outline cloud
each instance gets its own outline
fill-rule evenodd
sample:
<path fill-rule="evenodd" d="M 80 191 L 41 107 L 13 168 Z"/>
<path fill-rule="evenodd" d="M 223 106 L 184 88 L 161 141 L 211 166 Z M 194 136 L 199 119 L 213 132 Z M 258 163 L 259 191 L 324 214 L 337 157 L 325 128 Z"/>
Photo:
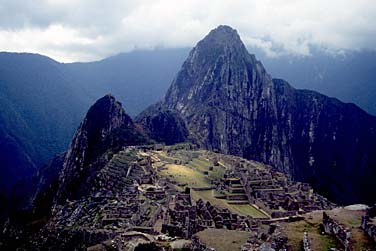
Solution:
<path fill-rule="evenodd" d="M 376 5 L 373 0 L 241 0 L 234 1 L 205 0 L 151 0 L 131 1 L 71 0 L 0 0 L 0 51 L 24 51 L 44 54 L 63 62 L 96 60 L 116 53 L 139 49 L 152 49 L 158 47 L 191 47 L 213 28 L 221 24 L 227 24 L 237 29 L 246 45 L 262 48 L 270 57 L 283 53 L 309 55 L 311 46 L 318 46 L 333 51 L 352 49 L 376 49 Z"/>
<path fill-rule="evenodd" d="M 30 28 L 14 31 L 9 31 L 5 30 L 0 31 L 0 40 L 1 50 L 8 51 L 25 51 L 39 53 L 51 56 L 53 58 L 59 59 L 62 61 L 73 61 L 77 59 L 84 60 L 92 60 L 96 52 L 90 49 L 100 43 L 101 37 L 94 39 L 83 36 L 82 37 L 79 31 L 72 28 L 67 28 L 60 25 L 49 25 L 46 29 L 34 28 Z"/>

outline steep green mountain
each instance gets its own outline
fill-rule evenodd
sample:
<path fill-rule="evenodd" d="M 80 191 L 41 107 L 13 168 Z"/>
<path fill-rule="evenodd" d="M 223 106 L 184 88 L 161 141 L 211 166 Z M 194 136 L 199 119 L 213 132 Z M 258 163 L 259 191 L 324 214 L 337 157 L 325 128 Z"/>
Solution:
<path fill-rule="evenodd" d="M 125 112 L 120 102 L 110 95 L 106 95 L 100 99 L 90 108 L 80 126 L 77 130 L 71 143 L 67 151 L 59 177 L 59 184 L 55 199 L 57 203 L 63 203 L 67 199 L 77 199 L 88 194 L 92 189 L 97 178 L 97 172 L 106 164 L 108 156 L 121 150 L 122 147 L 129 145 L 136 145 L 148 143 L 148 139 L 134 123 L 130 117 Z"/>
<path fill-rule="evenodd" d="M 344 203 L 365 202 L 370 203 L 376 200 L 373 190 L 376 173 L 376 118 L 352 104 L 346 104 L 313 91 L 299 90 L 293 88 L 286 81 L 272 78 L 254 55 L 249 54 L 236 31 L 226 25 L 213 30 L 193 48 L 178 74 L 172 83 L 163 101 L 154 106 L 156 113 L 161 109 L 176 111 L 186 124 L 192 136 L 201 146 L 207 149 L 240 156 L 270 164 L 280 171 L 289 174 L 293 179 L 311 183 L 315 189 L 337 202 Z"/>

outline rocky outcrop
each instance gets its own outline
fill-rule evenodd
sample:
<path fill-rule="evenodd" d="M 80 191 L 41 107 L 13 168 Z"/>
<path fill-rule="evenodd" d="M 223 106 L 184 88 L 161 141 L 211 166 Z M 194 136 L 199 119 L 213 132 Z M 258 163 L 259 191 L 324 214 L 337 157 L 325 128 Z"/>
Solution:
<path fill-rule="evenodd" d="M 360 202 L 369 202 L 376 199 L 376 195 L 371 192 L 376 175 L 376 118 L 368 114 L 353 104 L 346 104 L 312 91 L 294 89 L 286 81 L 272 78 L 255 56 L 248 53 L 235 30 L 227 26 L 220 26 L 213 30 L 193 48 L 177 76 L 172 83 L 164 99 L 159 105 L 163 109 L 176 111 L 184 121 L 192 137 L 203 147 L 207 149 L 240 156 L 269 164 L 290 175 L 293 179 L 311 183 L 316 190 L 337 202 L 347 203 Z"/>
<path fill-rule="evenodd" d="M 140 124 L 145 131 L 149 137 L 157 142 L 164 143 L 170 145 L 186 141 L 188 137 L 188 130 L 184 122 L 177 112 L 169 110 L 162 110 L 157 104 L 142 113 L 136 118 L 136 122 Z"/>
<path fill-rule="evenodd" d="M 59 177 L 59 183 L 56 198 L 56 202 L 62 202 L 66 199 L 76 199 L 88 192 L 91 188 L 93 175 L 103 166 L 107 163 L 108 159 L 103 155 L 113 153 L 121 149 L 121 147 L 128 145 L 135 145 L 147 142 L 146 138 L 135 125 L 132 120 L 125 112 L 120 103 L 111 95 L 106 95 L 95 103 L 89 110 L 85 118 L 77 130 L 68 150 Z"/>
<path fill-rule="evenodd" d="M 50 214 L 51 207 L 58 188 L 58 183 L 59 173 L 62 169 L 65 157 L 65 153 L 56 155 L 56 156 L 39 169 L 33 179 L 34 186 L 34 190 L 32 195 L 30 199 L 30 207 L 33 213 L 33 217 L 42 217 Z"/>

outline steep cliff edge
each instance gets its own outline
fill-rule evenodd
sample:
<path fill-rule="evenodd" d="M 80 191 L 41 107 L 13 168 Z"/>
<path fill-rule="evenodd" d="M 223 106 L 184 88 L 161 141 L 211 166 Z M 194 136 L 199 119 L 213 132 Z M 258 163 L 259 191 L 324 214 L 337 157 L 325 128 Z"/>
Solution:
<path fill-rule="evenodd" d="M 237 155 L 267 163 L 286 173 L 296 180 L 308 181 L 320 192 L 337 202 L 345 203 L 364 202 L 375 202 L 376 195 L 371 193 L 376 175 L 376 119 L 353 104 L 347 104 L 312 91 L 294 89 L 285 81 L 272 78 L 265 70 L 263 66 L 253 55 L 249 54 L 236 31 L 229 26 L 220 26 L 213 30 L 193 48 L 159 107 L 177 112 L 184 121 L 190 133 L 202 147 L 224 153 Z"/>

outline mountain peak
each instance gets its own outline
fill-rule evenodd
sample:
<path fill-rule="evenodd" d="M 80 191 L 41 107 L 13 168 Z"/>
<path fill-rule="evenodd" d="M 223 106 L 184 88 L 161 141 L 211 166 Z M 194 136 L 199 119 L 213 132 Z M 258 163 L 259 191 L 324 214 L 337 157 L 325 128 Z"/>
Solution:
<path fill-rule="evenodd" d="M 226 46 L 233 45 L 243 46 L 243 44 L 237 31 L 229 26 L 225 25 L 221 25 L 216 28 L 210 31 L 208 35 L 202 40 L 200 41 L 198 45 L 202 44 L 203 43 L 208 43 L 212 45 L 222 45 Z"/>
<path fill-rule="evenodd" d="M 184 63 L 179 73 L 169 89 L 165 97 L 165 101 L 170 109 L 177 109 L 183 111 L 185 106 L 183 104 L 191 101 L 208 103 L 213 101 L 209 97 L 217 99 L 222 95 L 224 97 L 230 94 L 227 87 L 236 84 L 243 85 L 243 80 L 248 78 L 251 71 L 257 71 L 257 74 L 264 74 L 265 72 L 262 65 L 257 62 L 254 56 L 249 54 L 237 31 L 229 26 L 221 25 L 210 31 L 191 51 L 188 58 Z M 250 81 L 247 88 L 250 89 Z M 264 78 L 270 78 L 268 75 Z M 221 95 L 215 95 L 220 93 Z"/>
<path fill-rule="evenodd" d="M 298 180 L 311 183 L 317 189 L 337 201 L 351 203 L 364 198 L 364 202 L 376 196 L 369 193 L 376 177 L 366 174 L 358 175 L 359 171 L 376 165 L 376 158 L 371 156 L 376 146 L 374 144 L 376 137 L 375 131 L 376 121 L 359 110 L 317 93 L 293 89 L 287 82 L 280 80 L 273 80 L 255 56 L 249 54 L 236 31 L 228 26 L 219 26 L 208 34 L 191 52 L 169 89 L 163 102 L 164 108 L 177 112 L 187 127 L 191 138 L 204 148 L 227 154 L 237 155 L 269 164 Z M 358 179 L 348 179 L 348 177 L 358 177 Z M 370 159 L 363 162 L 364 156 Z M 355 188 L 349 186 L 350 182 Z M 345 174 L 340 176 L 338 172 Z"/>
<path fill-rule="evenodd" d="M 115 97 L 111 94 L 113 93 L 107 93 L 106 95 L 101 98 L 115 99 Z"/>
<path fill-rule="evenodd" d="M 230 37 L 239 37 L 237 30 L 227 25 L 219 25 L 219 26 L 213 29 L 209 32 L 208 36 L 212 35 L 213 36 L 221 36 L 226 35 Z"/>
<path fill-rule="evenodd" d="M 98 160 L 104 154 L 109 151 L 118 151 L 123 145 L 136 145 L 142 143 L 146 140 L 136 127 L 131 118 L 127 115 L 122 107 L 120 102 L 116 100 L 114 96 L 110 95 L 106 95 L 97 101 L 90 108 L 80 126 L 77 130 L 66 155 L 60 175 L 59 181 L 60 181 L 56 199 L 61 202 L 66 198 L 76 198 L 87 192 L 89 188 L 86 181 L 91 178 L 89 176 L 101 167 Z"/>
<path fill-rule="evenodd" d="M 239 57 L 243 58 L 248 56 L 248 52 L 245 46 L 241 40 L 239 35 L 237 31 L 229 26 L 225 25 L 221 25 L 216 28 L 210 31 L 202 40 L 198 42 L 194 49 L 191 52 L 191 57 L 188 61 L 192 59 L 201 64 L 206 63 L 212 64 L 220 58 L 224 57 L 230 60 L 234 59 L 234 57 L 239 59 Z"/>

